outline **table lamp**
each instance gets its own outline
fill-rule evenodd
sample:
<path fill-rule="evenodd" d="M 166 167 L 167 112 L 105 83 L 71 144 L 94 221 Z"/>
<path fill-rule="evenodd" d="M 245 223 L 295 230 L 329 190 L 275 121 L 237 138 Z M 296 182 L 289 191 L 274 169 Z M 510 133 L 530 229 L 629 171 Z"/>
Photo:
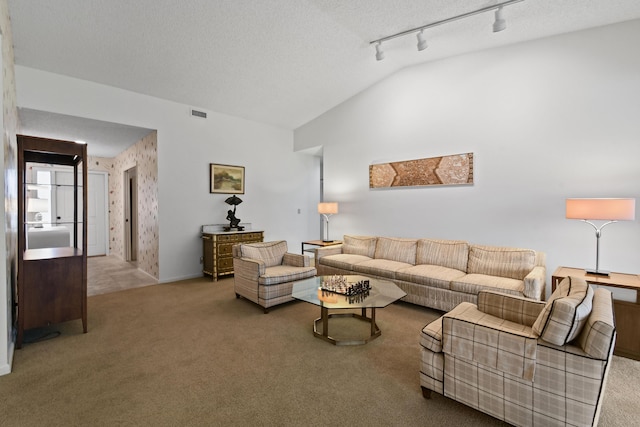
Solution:
<path fill-rule="evenodd" d="M 603 276 L 609 276 L 609 271 L 604 271 L 599 269 L 599 246 L 602 230 L 605 226 L 620 221 L 627 220 L 635 220 L 635 199 L 631 198 L 594 198 L 590 199 L 566 199 L 566 219 L 578 219 L 589 224 L 595 229 L 596 235 L 596 266 L 595 270 L 586 270 L 587 274 Z M 589 220 L 601 220 L 608 221 L 598 227 Z"/>
<path fill-rule="evenodd" d="M 338 203 L 334 202 L 322 202 L 318 204 L 318 212 L 325 217 L 326 223 L 326 238 L 322 241 L 328 243 L 333 241 L 329 239 L 329 217 L 334 214 L 338 214 Z"/>
<path fill-rule="evenodd" d="M 36 223 L 33 228 L 43 228 L 43 217 L 42 213 L 45 213 L 49 211 L 49 199 L 29 198 L 27 201 L 27 212 L 34 213 L 34 219 Z"/>

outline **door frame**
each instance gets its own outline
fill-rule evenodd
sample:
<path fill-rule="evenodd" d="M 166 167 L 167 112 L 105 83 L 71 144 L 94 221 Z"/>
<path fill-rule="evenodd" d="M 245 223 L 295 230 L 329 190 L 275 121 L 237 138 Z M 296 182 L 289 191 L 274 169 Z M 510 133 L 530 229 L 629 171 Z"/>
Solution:
<path fill-rule="evenodd" d="M 123 174 L 123 190 L 124 199 L 123 203 L 124 245 L 124 249 L 125 261 L 130 262 L 135 262 L 138 258 L 138 202 L 137 179 L 137 164 L 125 170 Z"/>

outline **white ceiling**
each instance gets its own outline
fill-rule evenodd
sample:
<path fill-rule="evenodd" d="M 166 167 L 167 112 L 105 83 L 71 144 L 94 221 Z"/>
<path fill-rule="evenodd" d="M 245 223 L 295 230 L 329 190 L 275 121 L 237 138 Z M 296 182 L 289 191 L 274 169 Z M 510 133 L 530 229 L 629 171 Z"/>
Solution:
<path fill-rule="evenodd" d="M 21 122 L 22 134 L 63 140 L 82 141 L 88 143 L 88 155 L 111 158 L 117 155 L 150 133 L 153 129 L 148 129 L 108 122 L 23 108 L 19 108 L 19 115 Z"/>
<path fill-rule="evenodd" d="M 507 31 L 492 33 L 493 13 L 489 12 L 426 30 L 429 48 L 418 53 L 414 34 L 383 43 L 386 59 L 377 63 L 370 41 L 497 3 L 491 0 L 104 0 L 8 0 L 13 32 L 16 64 L 96 82 L 186 104 L 196 108 L 238 116 L 291 129 L 295 129 L 398 70 L 415 64 L 488 48 L 634 19 L 640 18 L 640 0 L 527 0 L 506 7 Z"/>

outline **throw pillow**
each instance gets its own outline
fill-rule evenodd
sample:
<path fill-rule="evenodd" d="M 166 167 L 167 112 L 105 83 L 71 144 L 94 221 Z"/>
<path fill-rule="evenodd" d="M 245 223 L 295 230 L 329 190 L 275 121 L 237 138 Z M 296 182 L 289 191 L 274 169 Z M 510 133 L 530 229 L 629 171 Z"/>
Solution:
<path fill-rule="evenodd" d="M 265 262 L 266 267 L 271 267 L 282 264 L 284 255 L 287 251 L 287 241 L 276 241 L 274 242 L 266 242 L 246 244 L 241 245 L 242 257 L 261 260 Z"/>
<path fill-rule="evenodd" d="M 532 327 L 533 331 L 539 335 L 541 339 L 553 344 L 562 346 L 576 338 L 580 333 L 591 312 L 594 292 L 592 287 L 582 278 L 566 277 L 561 282 L 551 296 Z"/>
<path fill-rule="evenodd" d="M 344 241 L 342 251 L 346 254 L 360 255 L 369 257 L 373 259 L 375 251 L 377 238 L 368 236 L 354 236 L 344 235 Z"/>

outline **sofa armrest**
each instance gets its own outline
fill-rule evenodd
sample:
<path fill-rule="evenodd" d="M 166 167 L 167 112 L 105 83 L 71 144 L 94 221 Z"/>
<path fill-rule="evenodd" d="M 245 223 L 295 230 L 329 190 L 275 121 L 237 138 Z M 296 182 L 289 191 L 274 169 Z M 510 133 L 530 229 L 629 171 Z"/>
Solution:
<path fill-rule="evenodd" d="M 525 297 L 532 298 L 540 301 L 544 299 L 544 294 L 546 286 L 546 268 L 543 266 L 535 266 L 532 271 L 528 273 L 524 280 L 524 288 L 523 293 Z"/>
<path fill-rule="evenodd" d="M 258 277 L 263 276 L 266 270 L 266 265 L 264 261 L 255 259 L 245 258 L 233 258 L 234 270 L 234 275 L 237 276 L 239 275 L 246 279 L 253 280 L 257 283 Z"/>
<path fill-rule="evenodd" d="M 530 327 L 501 319 L 479 311 L 475 305 L 470 303 L 461 303 L 453 310 L 443 316 L 443 323 L 442 336 L 444 353 L 484 365 L 491 368 L 531 381 L 535 374 L 537 343 L 537 337 Z"/>
<path fill-rule="evenodd" d="M 334 245 L 326 247 L 323 247 L 315 249 L 315 257 L 316 263 L 321 257 L 330 255 L 341 254 L 342 252 L 342 244 L 338 244 L 340 245 Z"/>
<path fill-rule="evenodd" d="M 489 291 L 483 290 L 478 293 L 478 300 L 477 304 L 478 310 L 484 313 L 506 320 L 531 327 L 534 323 L 545 306 L 545 302 L 532 300 L 523 297 L 505 294 L 495 291 Z"/>
<path fill-rule="evenodd" d="M 284 254 L 283 261 L 283 265 L 293 266 L 300 267 L 310 267 L 310 257 L 306 255 L 296 254 L 288 252 Z"/>

